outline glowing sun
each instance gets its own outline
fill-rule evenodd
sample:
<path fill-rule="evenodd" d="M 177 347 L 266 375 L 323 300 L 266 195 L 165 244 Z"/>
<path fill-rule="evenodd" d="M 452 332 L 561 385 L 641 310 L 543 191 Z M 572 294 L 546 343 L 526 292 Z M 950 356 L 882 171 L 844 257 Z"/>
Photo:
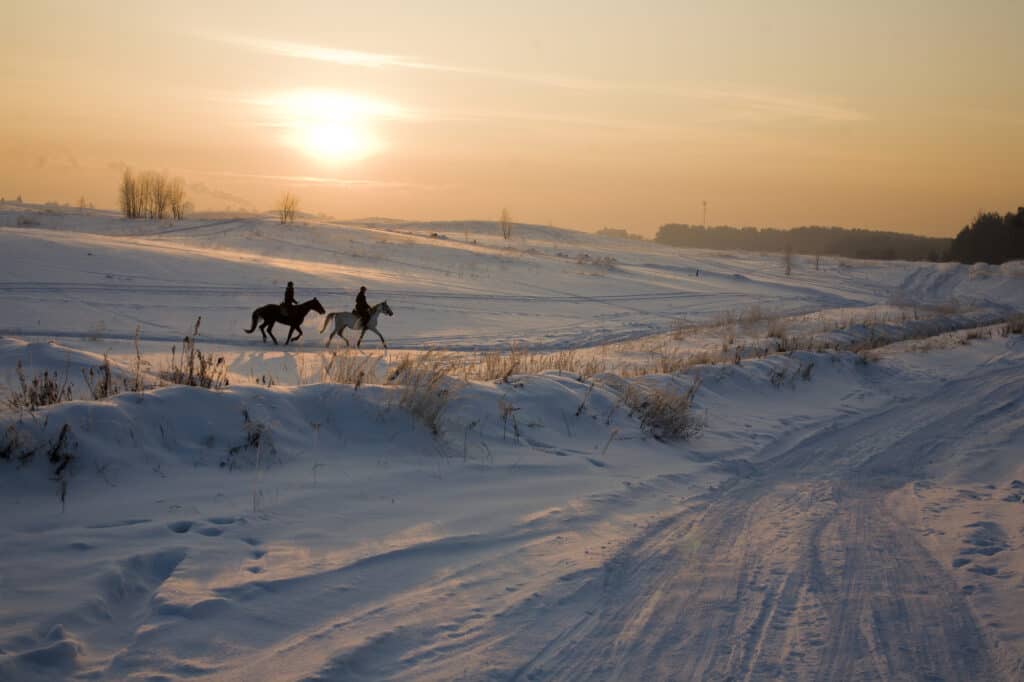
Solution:
<path fill-rule="evenodd" d="M 301 90 L 281 94 L 272 99 L 271 106 L 275 111 L 279 126 L 285 130 L 283 142 L 322 163 L 335 164 L 359 161 L 378 153 L 384 146 L 374 129 L 374 122 L 400 116 L 402 111 L 387 103 L 363 97 L 329 91 Z"/>

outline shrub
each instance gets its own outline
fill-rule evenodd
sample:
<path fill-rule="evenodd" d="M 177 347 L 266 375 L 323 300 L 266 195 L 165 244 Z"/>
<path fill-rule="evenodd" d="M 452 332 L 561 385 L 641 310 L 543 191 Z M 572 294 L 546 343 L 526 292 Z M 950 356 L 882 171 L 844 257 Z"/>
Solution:
<path fill-rule="evenodd" d="M 321 369 L 321 381 L 325 383 L 352 384 L 357 389 L 364 384 L 379 384 L 378 367 L 381 356 L 369 355 L 358 355 L 337 351 L 329 353 Z"/>
<path fill-rule="evenodd" d="M 23 366 L 20 360 L 16 363 L 16 372 L 18 379 L 18 385 L 12 392 L 7 401 L 12 409 L 34 411 L 40 408 L 72 400 L 72 387 L 66 371 L 63 375 L 56 372 L 51 374 L 47 369 L 28 380 Z"/>
<path fill-rule="evenodd" d="M 503 239 L 507 241 L 510 240 L 512 232 L 512 226 L 510 214 L 507 208 L 503 208 L 501 213 L 500 222 L 501 232 Z"/>
<path fill-rule="evenodd" d="M 276 459 L 278 452 L 273 440 L 272 434 L 268 426 L 262 422 L 252 419 L 247 409 L 243 409 L 243 428 L 245 432 L 245 438 L 242 443 L 229 449 L 227 457 L 220 462 L 220 466 L 232 470 L 242 465 L 259 467 Z"/>
<path fill-rule="evenodd" d="M 629 384 L 623 395 L 623 400 L 632 413 L 638 417 L 642 428 L 660 440 L 684 439 L 697 434 L 703 427 L 703 422 L 692 415 L 690 410 L 693 398 L 700 385 L 700 381 L 698 377 L 684 393 L 667 388 L 656 388 L 640 387 L 636 384 Z"/>
<path fill-rule="evenodd" d="M 299 204 L 298 198 L 290 192 L 286 192 L 279 200 L 275 210 L 278 215 L 280 224 L 284 224 L 294 222 L 294 218 Z"/>
<path fill-rule="evenodd" d="M 83 378 L 94 400 L 102 400 L 117 395 L 120 390 L 114 381 L 112 367 L 108 355 L 104 354 L 102 363 L 97 368 L 89 368 L 88 372 L 84 369 L 82 369 Z"/>
<path fill-rule="evenodd" d="M 228 386 L 227 367 L 223 357 L 214 358 L 212 354 L 205 354 L 197 348 L 196 343 L 201 322 L 201 315 L 195 323 L 192 335 L 183 337 L 181 353 L 176 353 L 176 346 L 172 346 L 170 366 L 161 373 L 161 378 L 170 383 L 212 389 L 219 389 Z"/>
<path fill-rule="evenodd" d="M 417 356 L 405 356 L 388 375 L 388 383 L 399 386 L 397 404 L 408 411 L 430 429 L 435 436 L 442 435 L 442 415 L 453 395 L 454 389 L 452 380 L 447 376 L 451 366 L 446 358 L 431 351 Z"/>

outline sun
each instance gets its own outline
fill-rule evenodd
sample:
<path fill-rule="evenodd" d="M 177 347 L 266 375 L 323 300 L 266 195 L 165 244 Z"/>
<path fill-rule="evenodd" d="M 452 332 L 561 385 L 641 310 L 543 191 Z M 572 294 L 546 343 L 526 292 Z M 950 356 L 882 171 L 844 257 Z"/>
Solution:
<path fill-rule="evenodd" d="M 300 90 L 278 94 L 269 103 L 275 114 L 275 125 L 284 130 L 283 142 L 321 164 L 334 165 L 361 161 L 380 152 L 385 146 L 376 131 L 375 123 L 402 116 L 401 110 L 385 102 L 352 94 L 318 90 Z"/>
<path fill-rule="evenodd" d="M 377 151 L 379 146 L 373 134 L 360 125 L 339 121 L 328 122 L 303 122 L 287 135 L 289 144 L 315 160 L 325 163 L 335 163 L 359 161 L 369 157 Z"/>

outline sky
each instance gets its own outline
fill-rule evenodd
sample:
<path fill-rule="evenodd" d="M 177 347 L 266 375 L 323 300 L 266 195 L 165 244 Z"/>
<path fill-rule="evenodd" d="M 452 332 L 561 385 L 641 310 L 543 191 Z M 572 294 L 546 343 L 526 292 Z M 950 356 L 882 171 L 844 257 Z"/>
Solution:
<path fill-rule="evenodd" d="M 343 218 L 496 219 L 506 207 L 514 220 L 590 230 L 613 226 L 650 236 L 665 222 L 700 223 L 705 200 L 708 224 L 771 226 L 839 225 L 951 237 L 980 210 L 1009 211 L 1024 203 L 1024 60 L 1019 34 L 1024 8 L 1020 0 L 851 2 L 830 0 L 589 2 L 488 2 L 483 0 L 166 2 L 97 0 L 87 3 L 38 0 L 5 8 L 5 39 L 0 42 L 0 196 L 115 207 L 117 180 L 125 167 L 183 177 L 196 209 L 268 211 L 286 190 L 299 197 L 301 210 Z"/>

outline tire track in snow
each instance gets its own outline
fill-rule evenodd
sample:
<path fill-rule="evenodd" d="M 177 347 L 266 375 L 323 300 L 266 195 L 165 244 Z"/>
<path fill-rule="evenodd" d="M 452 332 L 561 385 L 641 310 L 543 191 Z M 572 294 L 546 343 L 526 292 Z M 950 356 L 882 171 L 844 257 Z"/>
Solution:
<path fill-rule="evenodd" d="M 1002 679 L 987 638 L 953 579 L 919 542 L 913 530 L 899 525 L 884 507 L 885 492 L 915 478 L 934 457 L 954 456 L 967 419 L 971 428 L 994 428 L 999 420 L 1013 417 L 1003 406 L 1007 398 L 1024 396 L 1019 374 L 1002 367 L 989 367 L 945 384 L 944 391 L 897 397 L 885 407 L 816 430 L 759 461 L 763 475 L 718 492 L 703 512 L 688 512 L 644 535 L 605 564 L 603 573 L 551 611 L 533 613 L 531 642 L 544 637 L 553 644 L 526 658 L 512 679 L 707 679 L 711 680 L 956 679 Z M 505 650 L 528 651 L 527 638 L 497 626 L 491 642 Z M 995 407 L 972 417 L 972 408 L 946 396 L 971 395 Z M 564 610 L 586 614 L 564 631 Z"/>

